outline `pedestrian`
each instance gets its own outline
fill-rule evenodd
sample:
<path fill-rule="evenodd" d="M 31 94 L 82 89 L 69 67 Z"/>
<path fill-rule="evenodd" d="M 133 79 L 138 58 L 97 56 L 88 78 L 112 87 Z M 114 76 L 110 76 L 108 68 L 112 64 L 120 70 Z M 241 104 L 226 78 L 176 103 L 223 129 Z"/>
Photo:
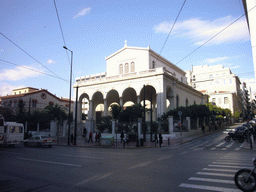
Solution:
<path fill-rule="evenodd" d="M 203 124 L 202 126 L 202 131 L 203 135 L 205 131 L 205 126 Z"/>
<path fill-rule="evenodd" d="M 157 134 L 156 132 L 154 137 L 155 147 L 158 142 Z"/>
<path fill-rule="evenodd" d="M 128 146 L 129 142 L 129 135 L 127 134 L 125 134 L 125 142 Z"/>
<path fill-rule="evenodd" d="M 87 130 L 85 127 L 83 131 L 83 136 L 85 140 L 86 143 Z"/>
<path fill-rule="evenodd" d="M 92 132 L 89 133 L 89 138 L 88 143 L 91 141 L 93 144 L 92 136 Z"/>
<path fill-rule="evenodd" d="M 120 137 L 121 139 L 121 143 L 122 143 L 124 138 L 124 134 L 122 130 Z"/>
<path fill-rule="evenodd" d="M 98 133 L 96 133 L 95 136 L 95 143 L 98 142 Z"/>
<path fill-rule="evenodd" d="M 71 136 L 70 140 L 71 138 L 71 143 L 73 144 L 74 137 L 72 132 Z"/>
<path fill-rule="evenodd" d="M 101 145 L 101 132 L 99 132 L 98 135 L 99 145 Z"/>
<path fill-rule="evenodd" d="M 159 143 L 161 149 L 161 147 L 163 138 L 161 133 L 159 133 Z"/>

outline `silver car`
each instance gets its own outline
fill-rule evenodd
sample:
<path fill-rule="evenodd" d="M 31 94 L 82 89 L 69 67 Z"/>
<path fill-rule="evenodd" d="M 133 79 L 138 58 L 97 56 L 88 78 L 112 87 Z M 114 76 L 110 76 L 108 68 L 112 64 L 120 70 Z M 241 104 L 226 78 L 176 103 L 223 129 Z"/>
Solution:
<path fill-rule="evenodd" d="M 46 146 L 51 147 L 51 146 L 56 144 L 56 140 L 53 138 L 48 136 L 36 135 L 28 139 L 24 140 L 24 145 L 25 147 L 30 146 L 34 146 L 39 147 Z"/>

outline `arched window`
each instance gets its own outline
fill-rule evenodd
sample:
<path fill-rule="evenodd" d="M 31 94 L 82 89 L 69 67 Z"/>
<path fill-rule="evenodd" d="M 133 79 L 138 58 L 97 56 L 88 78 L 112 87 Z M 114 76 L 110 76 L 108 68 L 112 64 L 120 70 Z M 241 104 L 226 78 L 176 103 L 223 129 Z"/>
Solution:
<path fill-rule="evenodd" d="M 186 107 L 188 107 L 189 103 L 187 97 L 186 100 Z"/>
<path fill-rule="evenodd" d="M 155 69 L 155 61 L 153 61 L 152 64 L 152 69 Z"/>
<path fill-rule="evenodd" d="M 125 65 L 125 73 L 129 73 L 129 64 L 127 62 Z"/>
<path fill-rule="evenodd" d="M 179 96 L 177 94 L 176 99 L 176 107 L 179 107 Z"/>
<path fill-rule="evenodd" d="M 135 63 L 133 61 L 131 64 L 131 72 L 135 72 Z"/>
<path fill-rule="evenodd" d="M 123 74 L 123 65 L 121 63 L 119 66 L 119 74 Z"/>

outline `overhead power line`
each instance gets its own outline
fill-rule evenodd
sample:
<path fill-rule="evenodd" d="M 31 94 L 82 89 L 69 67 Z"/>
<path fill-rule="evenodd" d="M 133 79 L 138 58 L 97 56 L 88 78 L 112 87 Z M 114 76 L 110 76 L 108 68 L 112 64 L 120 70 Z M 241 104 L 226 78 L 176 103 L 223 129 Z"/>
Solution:
<path fill-rule="evenodd" d="M 161 54 L 161 53 L 164 47 L 165 47 L 165 43 L 166 44 L 169 37 L 176 23 L 176 21 L 177 21 L 180 14 L 186 2 L 186 0 L 183 2 L 183 4 L 174 22 L 171 29 L 170 30 L 170 31 L 167 37 L 161 50 L 159 54 L 160 56 Z"/>
<path fill-rule="evenodd" d="M 246 15 L 244 14 L 242 15 L 235 20 L 219 32 L 212 37 L 206 41 L 201 45 L 189 54 L 180 60 L 175 64 L 177 67 L 178 62 L 179 63 L 191 55 L 202 47 L 213 39 L 228 28 L 243 17 L 244 16 Z M 253 8 L 248 11 L 249 12 L 256 7 L 255 5 Z"/>
<path fill-rule="evenodd" d="M 62 28 L 59 16 L 56 3 L 55 0 L 53 0 L 54 2 L 56 12 L 58 20 L 58 21 L 60 28 L 63 40 L 65 47 L 66 45 L 66 44 L 63 31 Z"/>
<path fill-rule="evenodd" d="M 66 45 L 66 41 L 65 40 L 63 31 L 62 26 L 61 24 L 59 15 L 56 2 L 57 1 L 53 0 L 57 16 L 58 21 L 62 36 L 63 42 L 65 47 L 68 47 Z M 66 48 L 66 52 L 68 60 L 68 61 L 70 64 L 71 67 L 71 62 L 69 56 L 68 51 Z M 73 73 L 72 75 L 72 76 L 74 80 Z"/>
<path fill-rule="evenodd" d="M 44 72 L 33 69 L 28 67 L 19 65 L 11 62 L 0 59 L 1 62 L 3 62 L 13 65 L 21 67 L 32 71 L 46 75 L 54 78 L 60 79 L 66 82 L 70 82 L 69 81 L 57 76 L 51 75 Z"/>
<path fill-rule="evenodd" d="M 36 59 L 23 49 L 15 43 L 2 33 L 0 32 L 1 35 L 17 47 L 30 57 L 46 69 L 52 73 L 59 78 L 62 79 L 61 77 L 60 77 L 55 73 L 40 62 Z"/>

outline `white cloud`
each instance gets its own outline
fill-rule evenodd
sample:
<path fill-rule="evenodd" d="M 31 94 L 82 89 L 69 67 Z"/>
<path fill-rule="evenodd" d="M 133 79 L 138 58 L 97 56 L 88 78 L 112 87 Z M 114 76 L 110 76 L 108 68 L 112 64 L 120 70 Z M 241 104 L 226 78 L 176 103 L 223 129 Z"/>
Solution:
<path fill-rule="evenodd" d="M 46 62 L 49 64 L 53 64 L 57 62 L 50 59 Z"/>
<path fill-rule="evenodd" d="M 187 38 L 194 42 L 195 45 L 200 45 L 207 41 L 233 22 L 236 18 L 230 16 L 220 18 L 212 21 L 208 20 L 203 20 L 199 18 L 194 18 L 176 23 L 171 34 L 180 37 Z M 247 28 L 246 20 L 244 18 L 237 21 L 222 32 L 209 42 L 208 44 L 219 44 L 223 43 L 241 41 L 245 41 L 249 40 L 249 36 Z M 154 27 L 156 33 L 169 33 L 173 23 L 165 21 Z"/>
<path fill-rule="evenodd" d="M 15 89 L 23 87 L 26 87 L 24 86 L 15 86 L 5 83 L 1 83 L 0 90 L 0 96 L 1 96 L 11 95 L 12 94 L 12 90 Z"/>
<path fill-rule="evenodd" d="M 84 16 L 88 14 L 89 14 L 89 13 L 91 10 L 91 8 L 85 8 L 83 9 L 77 14 L 72 18 L 76 18 Z"/>
<path fill-rule="evenodd" d="M 18 66 L 12 69 L 5 69 L 1 71 L 0 72 L 0 80 L 15 81 L 21 80 L 32 77 L 36 77 L 43 74 L 39 73 L 44 71 L 32 66 L 28 66 L 24 65 L 25 66 Z"/>
<path fill-rule="evenodd" d="M 209 64 L 216 63 L 222 61 L 227 60 L 230 58 L 228 57 L 219 57 L 215 58 L 209 58 L 204 61 Z"/>

